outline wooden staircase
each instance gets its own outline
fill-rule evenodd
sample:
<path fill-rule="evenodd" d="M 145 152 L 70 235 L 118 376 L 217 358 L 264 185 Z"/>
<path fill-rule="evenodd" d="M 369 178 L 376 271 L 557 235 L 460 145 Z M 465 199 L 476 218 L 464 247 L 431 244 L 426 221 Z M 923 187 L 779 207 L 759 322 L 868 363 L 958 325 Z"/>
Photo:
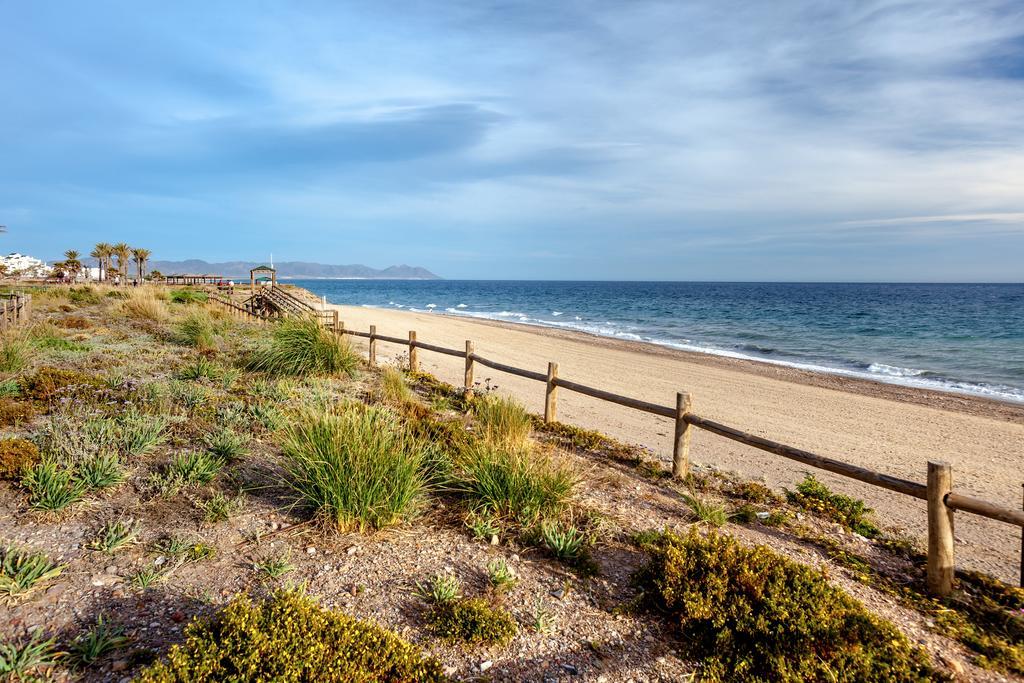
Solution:
<path fill-rule="evenodd" d="M 316 308 L 276 285 L 259 289 L 242 304 L 245 309 L 257 315 L 279 318 L 293 316 L 306 316 L 316 313 Z"/>

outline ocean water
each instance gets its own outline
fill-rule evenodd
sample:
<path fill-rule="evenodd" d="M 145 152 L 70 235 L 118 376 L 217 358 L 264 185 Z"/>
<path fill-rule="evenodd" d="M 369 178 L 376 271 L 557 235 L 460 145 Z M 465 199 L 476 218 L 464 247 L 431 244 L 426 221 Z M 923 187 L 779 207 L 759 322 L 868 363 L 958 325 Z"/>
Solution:
<path fill-rule="evenodd" d="M 467 281 L 293 280 L 296 284 L 327 298 L 330 303 L 398 309 L 578 330 L 605 336 L 739 358 L 747 358 L 894 383 L 978 395 L 1024 403 L 1024 284 L 862 284 L 514 281 Z"/>

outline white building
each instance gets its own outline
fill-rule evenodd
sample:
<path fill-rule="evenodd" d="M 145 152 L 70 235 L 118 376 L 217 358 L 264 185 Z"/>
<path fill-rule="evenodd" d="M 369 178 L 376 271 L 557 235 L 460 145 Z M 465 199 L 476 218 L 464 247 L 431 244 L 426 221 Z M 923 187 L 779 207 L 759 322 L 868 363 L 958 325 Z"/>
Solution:
<path fill-rule="evenodd" d="M 0 265 L 6 266 L 6 275 L 19 275 L 25 277 L 47 277 L 53 269 L 40 259 L 18 253 L 12 253 L 5 256 L 0 256 Z"/>

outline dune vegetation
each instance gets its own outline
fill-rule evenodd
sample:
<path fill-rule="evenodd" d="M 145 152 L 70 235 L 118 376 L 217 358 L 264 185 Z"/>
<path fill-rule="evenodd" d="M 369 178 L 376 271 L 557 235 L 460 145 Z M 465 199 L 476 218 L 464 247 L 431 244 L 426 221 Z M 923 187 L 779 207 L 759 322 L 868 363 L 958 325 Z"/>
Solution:
<path fill-rule="evenodd" d="M 648 452 L 569 425 L 544 423 L 511 397 L 485 391 L 470 396 L 426 373 L 406 373 L 395 360 L 370 368 L 361 349 L 304 318 L 262 323 L 236 319 L 200 290 L 101 287 L 47 288 L 34 292 L 36 320 L 0 334 L 0 597 L 12 619 L 0 627 L 0 680 L 355 681 L 528 680 L 581 676 L 594 680 L 940 680 L 954 673 L 976 678 L 1024 674 L 1022 591 L 980 575 L 962 576 L 956 598 L 942 603 L 925 597 L 917 551 L 857 501 L 829 491 L 819 480 L 800 481 L 789 495 L 700 466 L 687 482 L 674 482 Z"/>

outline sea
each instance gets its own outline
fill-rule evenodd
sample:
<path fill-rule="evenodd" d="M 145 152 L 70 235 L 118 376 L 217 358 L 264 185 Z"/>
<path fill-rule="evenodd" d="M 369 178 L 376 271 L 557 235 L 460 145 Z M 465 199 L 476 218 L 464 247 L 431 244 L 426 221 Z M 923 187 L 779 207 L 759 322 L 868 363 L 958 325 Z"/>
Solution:
<path fill-rule="evenodd" d="M 1024 284 L 930 284 L 647 282 L 595 281 L 329 280 L 289 280 L 336 304 L 403 310 L 581 331 L 591 334 L 728 357 L 758 360 L 809 370 L 1024 403 Z"/>

